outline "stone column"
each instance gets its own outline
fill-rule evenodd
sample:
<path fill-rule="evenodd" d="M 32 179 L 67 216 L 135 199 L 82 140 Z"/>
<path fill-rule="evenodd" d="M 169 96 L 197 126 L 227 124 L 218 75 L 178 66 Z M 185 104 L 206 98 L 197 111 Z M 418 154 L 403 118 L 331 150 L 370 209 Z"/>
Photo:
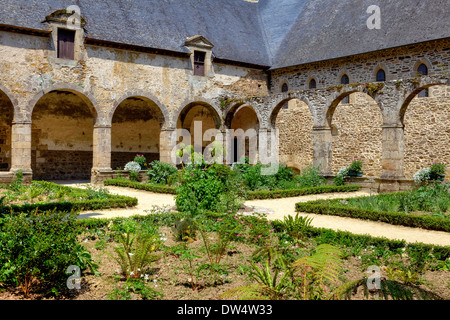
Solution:
<path fill-rule="evenodd" d="M 175 134 L 175 130 L 177 129 L 162 129 L 160 133 L 160 160 L 161 162 L 174 164 L 172 157 L 172 151 L 175 146 L 176 141 L 174 140 Z"/>
<path fill-rule="evenodd" d="M 105 179 L 109 179 L 113 177 L 113 171 L 111 167 L 111 126 L 105 125 L 95 125 L 93 133 L 93 165 L 91 177 L 91 183 L 96 184 L 101 184 Z"/>
<path fill-rule="evenodd" d="M 11 130 L 11 172 L 14 173 L 20 170 L 24 173 L 23 174 L 24 182 L 31 182 L 32 176 L 32 137 L 31 130 L 32 126 L 31 122 L 13 122 Z"/>
<path fill-rule="evenodd" d="M 327 176 L 332 175 L 332 132 L 330 127 L 313 127 L 313 139 L 314 143 L 313 150 L 313 163 L 314 167 L 318 167 L 322 175 Z"/>
<path fill-rule="evenodd" d="M 399 184 L 396 180 L 404 178 L 404 129 L 403 125 L 397 124 L 384 124 L 382 128 L 382 171 L 380 187 L 380 192 L 394 192 L 399 191 Z"/>

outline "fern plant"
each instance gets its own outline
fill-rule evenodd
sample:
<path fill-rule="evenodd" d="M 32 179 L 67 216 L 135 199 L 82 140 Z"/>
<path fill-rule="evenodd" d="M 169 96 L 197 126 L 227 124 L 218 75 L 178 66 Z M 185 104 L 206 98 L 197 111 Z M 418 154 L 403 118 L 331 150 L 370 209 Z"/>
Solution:
<path fill-rule="evenodd" d="M 299 242 L 304 238 L 306 231 L 311 225 L 313 219 L 309 217 L 303 217 L 301 216 L 297 213 L 295 217 L 289 216 L 284 217 L 283 225 L 288 235 L 295 239 Z"/>
<path fill-rule="evenodd" d="M 115 256 L 107 252 L 121 267 L 123 276 L 126 278 L 140 278 L 147 268 L 149 268 L 152 262 L 156 261 L 160 257 L 153 252 L 159 247 L 159 239 L 154 235 L 138 232 L 134 233 L 130 231 L 122 233 L 116 233 L 117 239 L 120 245 L 114 248 Z"/>

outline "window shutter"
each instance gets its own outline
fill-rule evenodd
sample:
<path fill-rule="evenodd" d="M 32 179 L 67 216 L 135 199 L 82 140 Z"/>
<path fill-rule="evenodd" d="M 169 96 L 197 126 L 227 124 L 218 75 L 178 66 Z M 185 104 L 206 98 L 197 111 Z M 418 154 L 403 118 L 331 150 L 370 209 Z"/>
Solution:
<path fill-rule="evenodd" d="M 204 52 L 198 51 L 194 51 L 194 75 L 201 76 L 205 76 L 205 59 L 206 53 Z"/>
<path fill-rule="evenodd" d="M 62 59 L 69 59 L 74 60 L 74 49 L 75 35 L 75 31 L 71 30 L 63 29 L 58 29 L 58 36 L 57 34 L 58 39 L 57 41 L 58 45 L 57 56 Z"/>

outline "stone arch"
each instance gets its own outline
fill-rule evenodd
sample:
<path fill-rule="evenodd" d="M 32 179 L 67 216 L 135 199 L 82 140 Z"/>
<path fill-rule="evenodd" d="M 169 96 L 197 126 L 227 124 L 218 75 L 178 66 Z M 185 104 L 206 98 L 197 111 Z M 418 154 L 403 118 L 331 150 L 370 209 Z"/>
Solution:
<path fill-rule="evenodd" d="M 221 131 L 223 130 L 223 121 L 221 116 L 222 112 L 209 101 L 202 99 L 196 99 L 182 106 L 177 113 L 175 118 L 173 119 L 176 129 L 186 129 L 190 134 L 190 141 L 199 151 L 200 147 L 203 151 L 214 139 L 210 141 L 205 141 L 204 136 L 205 132 L 210 129 L 215 129 Z M 195 136 L 195 122 L 201 122 L 202 135 L 201 139 Z"/>
<path fill-rule="evenodd" d="M 225 127 L 232 130 L 233 136 L 229 138 L 231 139 L 227 152 L 229 156 L 227 161 L 234 162 L 238 162 L 243 156 L 248 157 L 251 163 L 256 163 L 258 158 L 258 139 L 261 120 L 260 116 L 254 107 L 248 104 L 242 103 L 238 103 L 229 109 L 225 117 Z"/>
<path fill-rule="evenodd" d="M 145 100 L 154 104 L 158 107 L 162 115 L 161 120 L 161 129 L 168 127 L 170 124 L 170 115 L 168 110 L 166 106 L 162 103 L 159 100 L 156 96 L 148 92 L 140 91 L 134 91 L 132 92 L 128 92 L 124 94 L 118 99 L 114 102 L 112 107 L 107 117 L 107 123 L 111 123 L 115 112 L 118 107 L 121 103 L 127 99 L 132 98 L 139 98 Z"/>
<path fill-rule="evenodd" d="M 94 123 L 99 125 L 102 121 L 102 114 L 99 109 L 96 100 L 91 93 L 79 90 L 80 88 L 79 86 L 69 83 L 58 83 L 41 91 L 37 94 L 29 101 L 25 121 L 30 121 L 35 107 L 39 100 L 46 95 L 53 92 L 69 92 L 75 95 L 81 99 L 88 107 L 91 112 L 94 116 Z"/>
<path fill-rule="evenodd" d="M 298 172 L 305 168 L 313 165 L 313 135 L 314 119 L 309 100 L 303 96 L 294 97 L 292 96 L 279 102 L 273 110 L 270 117 L 270 128 L 274 128 L 278 130 L 279 134 L 279 161 L 294 169 Z"/>
<path fill-rule="evenodd" d="M 45 91 L 31 108 L 32 112 L 30 117 L 32 125 L 32 165 L 34 179 L 51 180 L 86 180 L 90 179 L 93 162 L 93 131 L 97 118 L 97 111 L 90 99 L 83 94 L 70 88 L 54 89 Z"/>
<path fill-rule="evenodd" d="M 0 171 L 10 171 L 12 164 L 11 160 L 12 158 L 12 126 L 14 121 L 14 117 L 17 112 L 16 111 L 17 101 L 11 99 L 11 96 L 8 92 L 4 87 L 0 86 Z"/>
<path fill-rule="evenodd" d="M 446 181 L 450 180 L 450 150 L 448 147 L 450 143 L 450 131 L 449 127 L 450 119 L 450 110 L 449 106 L 450 96 L 450 84 L 437 83 L 433 84 L 429 83 L 413 90 L 409 94 L 402 105 L 400 113 L 400 120 L 404 129 L 404 162 L 403 162 L 405 178 L 412 179 L 414 174 L 420 169 L 428 167 L 434 162 L 442 162 L 446 164 L 448 169 L 446 176 Z M 417 94 L 427 87 L 434 90 L 432 97 L 418 98 Z"/>
<path fill-rule="evenodd" d="M 148 164 L 155 160 L 160 160 L 160 138 L 162 128 L 166 126 L 166 121 L 168 112 L 159 102 L 155 102 L 146 95 L 145 96 L 136 92 L 136 96 L 129 93 L 123 96 L 114 104 L 110 114 L 111 132 L 111 166 L 113 169 L 122 168 L 138 154 L 144 155 Z"/>
<path fill-rule="evenodd" d="M 349 88 L 340 93 L 336 93 L 334 99 L 326 112 L 327 126 L 331 127 L 332 141 L 332 170 L 335 175 L 342 167 L 349 165 L 353 159 L 357 158 L 363 161 L 365 176 L 381 176 L 382 142 L 382 133 L 383 117 L 382 110 L 378 102 L 370 95 L 361 88 Z M 351 93 L 353 96 L 351 103 L 346 104 L 340 102 Z"/>

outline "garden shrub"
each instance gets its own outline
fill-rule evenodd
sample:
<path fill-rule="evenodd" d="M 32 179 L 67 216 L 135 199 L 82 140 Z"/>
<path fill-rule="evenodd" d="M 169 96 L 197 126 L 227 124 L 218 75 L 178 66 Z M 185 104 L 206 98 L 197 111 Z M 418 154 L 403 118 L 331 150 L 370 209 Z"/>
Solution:
<path fill-rule="evenodd" d="M 157 184 L 171 184 L 178 179 L 177 170 L 172 164 L 165 163 L 155 160 L 150 164 L 150 168 L 146 173 L 149 179 L 149 182 Z"/>
<path fill-rule="evenodd" d="M 182 171 L 181 180 L 181 184 L 177 187 L 176 204 L 179 211 L 194 215 L 200 212 L 207 211 L 215 211 L 232 210 L 240 207 L 245 196 L 242 194 L 243 188 L 238 187 L 239 182 L 235 178 L 236 173 L 227 166 L 218 164 L 214 164 L 202 170 L 201 166 L 188 167 Z M 223 205 L 225 201 L 228 205 Z M 233 203 L 229 202 L 233 199 Z"/>
<path fill-rule="evenodd" d="M 36 279 L 50 287 L 55 294 L 66 284 L 67 276 L 66 271 L 69 266 L 76 265 L 82 269 L 88 265 L 95 266 L 91 261 L 83 261 L 84 258 L 90 260 L 90 255 L 82 255 L 84 248 L 78 244 L 77 240 L 80 230 L 76 223 L 76 215 L 53 211 L 45 213 L 29 215 L 25 214 L 11 215 L 2 218 L 2 226 L 0 234 L 0 281 L 20 286 L 27 297 Z"/>
<path fill-rule="evenodd" d="M 141 167 L 139 163 L 134 161 L 130 161 L 125 165 L 124 170 L 129 171 L 129 174 L 130 180 L 137 181 L 139 177 L 139 173 L 141 169 Z"/>
<path fill-rule="evenodd" d="M 142 190 L 153 192 L 155 193 L 174 194 L 176 193 L 176 188 L 174 187 L 160 185 L 156 185 L 145 183 L 141 183 L 136 181 L 132 181 L 125 179 L 108 179 L 104 181 L 104 185 L 107 186 L 115 186 L 132 188 Z"/>

